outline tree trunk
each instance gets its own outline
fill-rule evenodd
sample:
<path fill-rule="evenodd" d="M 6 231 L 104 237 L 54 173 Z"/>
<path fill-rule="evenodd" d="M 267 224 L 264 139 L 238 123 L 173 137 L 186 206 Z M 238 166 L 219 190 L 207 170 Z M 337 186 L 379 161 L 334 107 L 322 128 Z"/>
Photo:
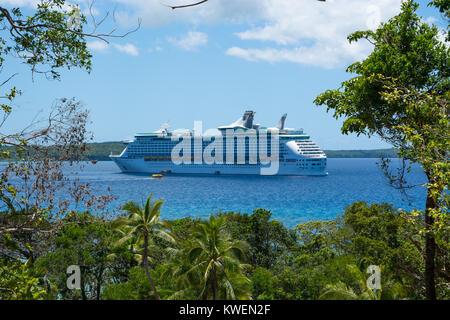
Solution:
<path fill-rule="evenodd" d="M 99 274 L 97 276 L 96 296 L 96 299 L 99 300 L 101 299 L 101 291 L 103 276 L 103 270 L 104 272 L 103 264 L 100 268 Z"/>
<path fill-rule="evenodd" d="M 425 227 L 426 231 L 425 236 L 425 274 L 424 276 L 425 280 L 426 298 L 429 300 L 436 300 L 435 275 L 435 261 L 436 245 L 434 236 L 429 232 L 432 227 L 434 223 L 434 219 L 431 214 L 431 210 L 436 208 L 437 204 L 435 200 L 430 193 L 430 191 L 428 191 L 427 195 L 425 215 Z"/>
<path fill-rule="evenodd" d="M 87 300 L 87 298 L 85 290 L 85 285 L 84 281 L 85 277 L 84 268 L 83 266 L 80 267 L 81 271 L 80 286 L 81 292 L 81 296 L 82 300 Z"/>
<path fill-rule="evenodd" d="M 144 237 L 144 246 L 143 263 L 145 271 L 152 288 L 154 294 L 157 300 L 161 300 L 155 285 L 149 271 L 148 262 L 148 234 L 145 234 Z"/>
<path fill-rule="evenodd" d="M 213 298 L 214 300 L 218 300 L 218 289 L 217 276 L 216 271 L 214 266 L 213 266 L 211 271 L 212 275 L 212 282 Z"/>

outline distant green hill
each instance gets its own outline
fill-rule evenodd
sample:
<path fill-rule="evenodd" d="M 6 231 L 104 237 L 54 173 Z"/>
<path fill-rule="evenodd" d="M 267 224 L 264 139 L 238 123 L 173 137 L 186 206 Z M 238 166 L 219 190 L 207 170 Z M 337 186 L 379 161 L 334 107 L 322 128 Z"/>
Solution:
<path fill-rule="evenodd" d="M 89 144 L 88 158 L 92 160 L 97 160 L 101 161 L 110 160 L 108 155 L 112 154 L 117 155 L 121 153 L 125 147 L 124 143 L 120 142 L 103 142 L 99 143 L 93 143 Z"/>
<path fill-rule="evenodd" d="M 377 158 L 381 157 L 392 158 L 396 158 L 397 154 L 395 150 L 391 149 L 377 149 L 373 150 L 324 150 L 328 158 Z"/>
<path fill-rule="evenodd" d="M 378 158 L 381 156 L 386 157 L 393 158 L 397 157 L 396 152 L 392 149 L 376 149 L 374 150 L 325 150 L 325 152 L 329 158 Z M 126 145 L 120 142 L 104 142 L 102 143 L 94 143 L 90 144 L 89 158 L 99 160 L 109 160 L 109 155 L 112 151 L 113 154 L 120 154 Z"/>
<path fill-rule="evenodd" d="M 109 157 L 110 153 L 117 155 L 121 153 L 125 149 L 125 144 L 121 142 L 103 142 L 101 143 L 89 143 L 88 145 L 87 158 L 91 160 L 95 160 L 104 161 L 110 160 Z M 8 148 L 10 155 L 10 159 L 15 160 L 19 158 L 16 152 L 17 148 L 13 146 Z M 3 159 L 0 161 L 4 161 Z"/>
<path fill-rule="evenodd" d="M 393 158 L 397 157 L 396 152 L 392 149 L 378 149 L 374 150 L 324 150 L 328 158 L 378 158 L 381 156 L 389 158 Z M 102 142 L 98 143 L 90 143 L 88 149 L 89 150 L 87 155 L 88 159 L 92 160 L 105 161 L 110 161 L 109 156 L 112 152 L 112 154 L 117 155 L 121 153 L 125 147 L 125 144 L 121 142 Z M 9 148 L 12 153 L 12 158 L 15 159 L 14 148 Z"/>

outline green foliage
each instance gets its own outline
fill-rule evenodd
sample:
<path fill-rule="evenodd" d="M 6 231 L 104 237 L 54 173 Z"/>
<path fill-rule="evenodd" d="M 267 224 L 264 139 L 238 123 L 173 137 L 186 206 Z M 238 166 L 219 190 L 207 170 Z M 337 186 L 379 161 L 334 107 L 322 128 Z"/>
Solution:
<path fill-rule="evenodd" d="M 160 297 L 149 270 L 149 250 L 155 247 L 154 239 L 157 238 L 169 243 L 174 243 L 174 239 L 170 232 L 167 232 L 168 224 L 160 220 L 161 208 L 163 204 L 162 200 L 151 201 L 152 193 L 147 199 L 144 205 L 142 206 L 135 202 L 131 201 L 127 202 L 121 209 L 129 213 L 128 216 L 119 218 L 113 222 L 113 227 L 121 236 L 116 245 L 126 244 L 131 246 L 135 257 L 142 265 L 146 273 L 149 282 L 153 290 L 154 295 L 158 301 Z"/>
<path fill-rule="evenodd" d="M 59 70 L 63 68 L 79 67 L 90 71 L 91 67 L 91 55 L 88 50 L 83 29 L 87 22 L 85 16 L 81 16 L 79 29 L 74 29 L 68 28 L 67 23 L 70 16 L 74 14 L 74 8 L 67 10 L 63 10 L 66 1 L 62 0 L 51 0 L 38 3 L 35 11 L 30 15 L 24 16 L 20 8 L 14 8 L 11 12 L 1 7 L 0 14 L 0 23 L 5 23 L 12 32 L 8 32 L 9 38 L 1 37 L 0 40 L 3 40 L 4 46 L 0 53 L 4 55 L 13 54 L 28 64 L 33 72 L 47 72 L 54 78 L 59 78 L 60 75 Z M 49 70 L 40 70 L 44 66 Z M 6 57 L 2 57 L 3 62 Z"/>
<path fill-rule="evenodd" d="M 124 144 L 121 142 L 104 142 L 102 143 L 87 143 L 86 150 L 84 157 L 87 160 L 110 161 L 109 156 L 111 153 L 116 155 L 121 153 L 124 148 Z M 8 153 L 4 155 L 3 159 L 8 160 L 13 160 L 15 161 L 20 160 L 23 155 L 20 151 L 24 151 L 23 147 L 11 146 L 7 148 Z M 61 156 L 60 151 L 53 149 L 50 147 L 48 152 L 56 158 Z M 34 154 L 33 150 L 29 150 L 32 156 Z"/>
<path fill-rule="evenodd" d="M 428 6 L 433 6 L 439 9 L 440 13 L 443 14 L 444 18 L 448 21 L 446 22 L 449 23 L 450 21 L 450 1 L 448 0 L 434 0 L 429 3 Z M 450 24 L 448 24 L 447 25 L 447 41 L 450 41 Z"/>
<path fill-rule="evenodd" d="M 374 300 L 378 298 L 372 291 L 368 290 L 360 294 L 354 292 L 354 290 L 350 287 L 341 282 L 336 283 L 338 284 L 331 285 L 327 285 L 325 289 L 323 294 L 319 298 L 319 300 Z"/>
<path fill-rule="evenodd" d="M 268 299 L 273 298 L 273 293 L 274 283 L 273 279 L 274 277 L 271 271 L 261 267 L 257 267 L 252 271 L 250 279 L 252 286 L 252 296 L 256 299 Z"/>
<path fill-rule="evenodd" d="M 200 280 L 201 291 L 199 295 L 203 298 L 222 299 L 249 299 L 249 281 L 245 275 L 247 265 L 243 264 L 245 257 L 245 249 L 247 245 L 244 241 L 237 241 L 232 239 L 225 228 L 225 221 L 224 217 L 219 217 L 211 216 L 209 220 L 200 223 L 194 228 L 193 239 L 188 244 L 186 258 L 191 262 L 191 267 L 183 276 L 196 280 Z"/>
<path fill-rule="evenodd" d="M 102 161 L 109 160 L 110 160 L 109 156 L 111 153 L 115 155 L 120 154 L 123 150 L 125 146 L 122 142 L 104 142 L 102 143 L 92 143 L 88 144 L 87 158 L 89 159 Z"/>
<path fill-rule="evenodd" d="M 411 240 L 410 225 L 390 205 L 384 204 L 369 205 L 364 202 L 357 202 L 347 208 L 343 216 L 333 221 L 317 221 L 300 224 L 295 229 L 297 239 L 295 246 L 290 246 L 271 268 L 255 268 L 250 275 L 252 283 L 252 296 L 256 299 L 369 299 L 382 299 L 421 298 L 422 286 L 416 280 L 421 277 L 423 265 L 421 254 L 423 243 L 418 235 Z M 382 270 L 381 284 L 383 289 L 375 294 L 366 287 L 366 268 L 372 264 L 380 266 Z M 418 249 L 411 241 L 419 244 Z"/>
<path fill-rule="evenodd" d="M 225 218 L 228 230 L 230 231 L 233 238 L 245 241 L 251 246 L 248 252 L 248 263 L 255 267 L 271 268 L 284 253 L 286 248 L 295 245 L 295 236 L 293 232 L 289 230 L 279 222 L 275 220 L 271 220 L 271 212 L 263 209 L 256 209 L 251 215 L 231 213 L 221 214 L 219 215 Z"/>
<path fill-rule="evenodd" d="M 348 239 L 348 244 L 343 248 L 345 253 L 357 258 L 357 264 L 363 271 L 370 265 L 377 265 L 382 266 L 384 277 L 382 284 L 387 291 L 387 283 L 389 279 L 391 285 L 396 282 L 407 285 L 411 290 L 406 295 L 418 297 L 421 292 L 420 285 L 416 280 L 423 271 L 423 264 L 421 252 L 423 247 L 423 240 L 419 235 L 415 235 L 411 225 L 407 222 L 402 213 L 395 210 L 390 204 L 375 204 L 369 205 L 361 200 L 347 207 L 342 219 L 344 229 L 341 235 Z"/>
<path fill-rule="evenodd" d="M 377 158 L 381 157 L 390 158 L 394 158 L 398 157 L 397 152 L 392 149 L 378 149 L 374 150 L 324 150 L 328 158 Z M 109 155 L 112 154 L 116 155 L 121 153 L 125 147 L 122 142 L 102 142 L 100 143 L 88 143 L 87 145 L 86 158 L 90 160 L 106 161 L 110 161 Z M 16 147 L 13 146 L 8 149 L 10 154 L 4 157 L 13 160 L 20 159 Z"/>
<path fill-rule="evenodd" d="M 409 116 L 402 104 L 387 104 L 381 94 L 383 90 L 383 83 L 379 81 L 379 76 L 394 78 L 407 87 L 413 87 L 419 90 L 441 90 L 448 79 L 450 71 L 448 63 L 448 48 L 438 40 L 438 29 L 421 21 L 420 17 L 415 14 L 418 5 L 412 1 L 405 1 L 402 5 L 402 12 L 381 25 L 376 31 L 355 32 L 348 37 L 350 42 L 366 39 L 374 44 L 374 50 L 365 61 L 353 63 L 346 71 L 358 74 L 349 80 L 343 82 L 340 89 L 334 90 L 328 90 L 317 97 L 315 103 L 319 105 L 327 105 L 327 111 L 334 110 L 334 117 L 346 117 L 342 127 L 342 133 L 372 134 L 376 133 L 383 137 L 395 133 L 395 126 L 401 123 L 402 119 Z"/>
<path fill-rule="evenodd" d="M 333 234 L 336 228 L 336 221 L 312 221 L 305 223 L 299 224 L 295 229 L 300 246 L 301 246 L 300 251 L 305 252 L 311 254 L 319 253 L 322 249 L 330 247 L 333 245 Z"/>
<path fill-rule="evenodd" d="M 232 213 L 213 215 L 207 220 L 185 218 L 164 223 L 171 228 L 161 227 L 161 231 L 171 230 L 170 236 L 176 243 L 160 239 L 156 235 L 149 237 L 148 248 L 149 254 L 147 260 L 152 267 L 148 271 L 137 263 L 143 264 L 143 244 L 138 233 L 124 240 L 125 230 L 130 227 L 135 230 L 135 221 L 129 223 L 127 228 L 112 230 L 111 226 L 123 225 L 125 217 L 110 221 L 104 221 L 87 213 L 74 213 L 67 217 L 67 224 L 53 235 L 44 238 L 35 263 L 26 265 L 12 259 L 2 262 L 1 288 L 10 288 L 16 292 L 8 297 L 3 290 L 4 298 L 13 299 L 112 299 L 143 300 L 156 298 L 149 276 L 154 280 L 155 288 L 162 299 L 387 299 L 420 299 L 424 298 L 423 285 L 423 265 L 422 254 L 424 243 L 422 237 L 414 232 L 402 214 L 387 204 L 368 204 L 364 202 L 357 202 L 347 207 L 343 215 L 332 221 L 318 221 L 303 223 L 291 231 L 270 218 L 270 212 L 262 209 L 255 210 L 252 215 Z M 73 264 L 82 266 L 82 290 L 67 290 L 66 285 L 66 267 Z M 381 267 L 381 290 L 374 292 L 367 288 L 367 267 L 372 264 Z M 445 281 L 439 280 L 438 297 L 445 299 L 449 297 L 450 293 Z M 145 206 L 126 206 L 132 212 L 145 211 Z M 245 264 L 253 253 L 255 265 Z M 269 258 L 261 260 L 260 252 L 266 252 Z M 148 232 L 156 231 L 149 227 Z"/>
<path fill-rule="evenodd" d="M 36 219 L 33 224 L 28 225 L 31 230 L 27 229 L 9 233 L 4 233 L 0 234 L 0 253 L 6 257 L 14 257 L 23 261 L 29 261 L 32 263 L 45 252 L 45 235 L 33 232 L 33 228 L 39 228 L 40 230 L 51 231 L 52 225 L 43 214 L 40 219 Z M 25 225 L 29 219 L 29 215 L 36 215 L 37 211 L 31 210 L 28 213 L 24 210 L 15 210 L 13 211 L 6 211 L 0 212 L 0 225 L 7 229 Z"/>
<path fill-rule="evenodd" d="M 152 294 L 152 290 L 151 286 L 143 269 L 139 267 L 134 267 L 129 270 L 129 279 L 123 282 L 110 284 L 104 288 L 102 294 L 104 300 L 154 300 L 155 296 Z"/>
<path fill-rule="evenodd" d="M 48 126 L 41 127 L 37 120 L 25 128 L 6 134 L 0 134 L 0 158 L 8 160 L 9 164 L 0 177 L 0 201 L 6 205 L 11 214 L 8 224 L 12 221 L 17 221 L 16 213 L 26 206 L 26 212 L 21 216 L 30 219 L 19 226 L 11 226 L 6 230 L 1 227 L 0 233 L 22 232 L 25 228 L 28 232 L 44 232 L 46 225 L 40 225 L 41 221 L 46 220 L 49 216 L 50 207 L 55 203 L 53 191 L 62 184 L 57 182 L 58 166 L 57 161 L 49 161 L 44 151 L 49 143 L 62 157 L 84 151 L 84 145 L 87 135 L 85 128 L 87 113 L 79 110 L 80 104 L 71 99 L 61 99 L 48 117 Z M 75 13 L 75 7 L 68 5 L 66 0 L 40 0 L 33 9 L 9 8 L 0 3 L 0 73 L 13 58 L 30 67 L 33 79 L 36 73 L 43 74 L 48 78 L 59 79 L 61 70 L 75 67 L 91 71 L 91 55 L 87 49 L 86 38 L 97 35 L 84 33 L 83 29 L 87 24 L 85 17 L 80 16 L 80 25 L 74 28 L 68 26 L 68 21 Z M 12 112 L 14 100 L 22 92 L 14 86 L 2 90 L 19 73 L 14 73 L 3 78 L 0 82 L 1 91 L 0 98 L 4 102 L 0 104 L 3 121 L 0 126 L 5 125 L 7 119 Z M 18 197 L 19 192 L 16 186 L 9 182 L 12 175 L 29 180 L 34 178 L 36 182 L 26 187 L 22 185 L 22 193 L 28 197 Z M 25 152 L 33 148 L 40 151 L 31 155 Z M 46 204 L 36 204 L 41 200 Z M 41 153 L 41 157 L 33 157 Z M 26 242 L 19 245 L 26 246 Z"/>
<path fill-rule="evenodd" d="M 46 291 L 40 284 L 40 280 L 36 274 L 30 269 L 26 263 L 14 262 L 9 262 L 3 259 L 0 263 L 0 300 L 41 300 L 46 298 Z"/>
<path fill-rule="evenodd" d="M 36 265 L 37 270 L 48 279 L 48 281 L 57 287 L 59 296 L 64 299 L 100 299 L 103 287 L 108 283 L 128 280 L 128 270 L 136 264 L 132 256 L 124 246 L 114 248 L 111 244 L 116 239 L 108 223 L 88 213 L 73 213 L 66 217 L 66 223 L 57 233 L 48 240 L 48 253 L 37 260 Z M 71 265 L 81 266 L 82 290 L 69 290 L 66 285 L 67 277 L 66 269 Z"/>
<path fill-rule="evenodd" d="M 250 299 L 420 299 L 425 297 L 424 252 L 437 252 L 431 260 L 437 265 L 430 274 L 437 275 L 436 287 L 439 299 L 450 298 L 448 266 L 449 252 L 449 139 L 448 109 L 449 89 L 449 47 L 439 41 L 438 29 L 422 21 L 416 13 L 418 5 L 410 0 L 402 2 L 402 12 L 373 31 L 356 31 L 347 38 L 351 42 L 365 39 L 374 45 L 374 51 L 363 61 L 354 63 L 346 70 L 355 77 L 343 82 L 339 89 L 327 91 L 317 97 L 315 103 L 333 111 L 336 118 L 345 117 L 341 132 L 372 135 L 377 134 L 394 145 L 395 150 L 345 153 L 335 150 L 334 156 L 366 156 L 380 152 L 385 157 L 397 156 L 421 164 L 428 178 L 427 211 L 416 210 L 411 213 L 396 211 L 391 205 L 357 202 L 347 207 L 343 216 L 333 221 L 304 222 L 291 231 L 270 216 L 272 212 L 258 208 L 252 214 L 228 213 L 213 215 L 207 220 L 185 218 L 169 222 L 160 221 L 162 200 L 151 201 L 151 195 L 143 205 L 133 202 L 126 203 L 122 209 L 129 213 L 112 221 L 104 221 L 90 213 L 72 213 L 63 218 L 62 228 L 51 231 L 60 221 L 49 220 L 45 210 L 26 212 L 32 215 L 39 214 L 39 219 L 26 230 L 1 233 L 0 299 L 160 299 Z M 67 19 L 72 12 L 63 10 L 64 0 L 42 1 L 30 15 L 24 16 L 20 9 L 7 10 L 0 6 L 0 30 L 7 31 L 0 34 L 0 68 L 13 54 L 30 66 L 32 72 L 43 72 L 56 79 L 63 68 L 79 67 L 91 71 L 91 62 L 83 31 L 86 21 L 82 16 L 80 28 L 75 30 L 66 26 Z M 11 225 L 21 225 L 24 215 L 11 204 L 16 191 L 0 184 L 0 196 L 10 210 L 0 214 L 0 221 L 5 231 Z M 18 160 L 28 141 L 19 135 L 15 145 L 4 138 L 0 139 L 1 157 Z M 68 290 L 66 268 L 73 264 L 82 266 L 82 290 Z M 111 150 L 118 154 L 122 149 L 122 143 L 92 144 L 90 157 L 104 160 Z M 381 290 L 376 292 L 366 287 L 367 267 L 373 263 L 381 268 Z M 6 100 L 0 107 L 5 114 L 12 113 L 11 104 L 20 91 L 14 87 L 4 92 Z M 450 3 L 446 0 L 431 1 L 448 20 Z M 403 183 L 402 177 L 390 176 L 391 180 Z M 35 227 L 43 233 L 33 233 Z"/>
<path fill-rule="evenodd" d="M 327 111 L 333 110 L 335 118 L 345 117 L 341 132 L 372 135 L 376 134 L 394 146 L 404 164 L 395 175 L 389 170 L 389 160 L 383 160 L 381 166 L 392 185 L 405 193 L 408 187 L 405 176 L 410 170 L 410 163 L 420 164 L 429 181 L 425 185 L 427 189 L 426 209 L 413 211 L 409 221 L 413 223 L 425 240 L 425 269 L 424 274 L 427 298 L 436 299 L 436 275 L 448 279 L 448 272 L 436 265 L 436 254 L 447 257 L 449 252 L 441 253 L 436 243 L 441 241 L 441 246 L 448 249 L 448 234 L 450 197 L 448 191 L 450 180 L 450 165 L 448 156 L 450 152 L 449 100 L 450 94 L 450 47 L 439 41 L 439 31 L 436 26 L 427 24 L 415 13 L 419 6 L 413 0 L 402 2 L 400 14 L 381 24 L 377 31 L 356 31 L 347 38 L 351 42 L 365 39 L 374 45 L 373 51 L 363 62 L 355 62 L 346 70 L 357 75 L 342 83 L 341 88 L 324 92 L 315 99 L 316 105 L 327 105 Z M 360 237 L 358 246 L 381 252 L 386 250 L 380 244 Z M 448 18 L 449 2 L 440 0 L 429 3 L 440 9 Z"/>
<path fill-rule="evenodd" d="M 344 220 L 344 222 L 349 228 L 349 233 L 352 238 L 352 243 L 350 251 L 360 256 L 371 257 L 364 263 L 369 264 L 378 264 L 382 261 L 386 261 L 387 255 L 393 254 L 390 251 L 401 247 L 401 236 L 398 231 L 406 228 L 406 222 L 399 218 L 399 214 L 395 212 L 392 206 L 387 204 L 374 204 L 369 206 L 364 202 L 356 202 L 347 208 Z"/>
<path fill-rule="evenodd" d="M 328 158 L 378 158 L 382 157 L 387 158 L 397 158 L 398 156 L 397 152 L 393 149 L 378 149 L 374 150 L 324 150 Z"/>

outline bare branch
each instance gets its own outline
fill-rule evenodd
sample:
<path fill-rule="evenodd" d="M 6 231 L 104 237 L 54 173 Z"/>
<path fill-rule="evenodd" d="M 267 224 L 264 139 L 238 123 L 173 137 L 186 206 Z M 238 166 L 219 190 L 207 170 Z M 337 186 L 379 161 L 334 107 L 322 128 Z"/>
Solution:
<path fill-rule="evenodd" d="M 197 2 L 184 5 L 170 5 L 162 3 L 161 4 L 172 9 L 184 8 L 196 6 L 200 5 L 208 1 L 209 0 L 202 0 Z M 316 1 L 324 2 L 327 0 L 318 0 Z"/>
<path fill-rule="evenodd" d="M 17 73 L 15 73 L 12 75 L 7 79 L 0 84 L 0 87 L 4 85 L 11 80 L 11 79 L 17 75 L 19 74 Z"/>
<path fill-rule="evenodd" d="M 0 7 L 0 11 L 6 18 L 10 26 L 9 31 L 12 36 L 19 36 L 25 39 L 25 37 L 21 31 L 29 31 L 33 29 L 37 29 L 41 28 L 46 29 L 50 29 L 72 33 L 78 35 L 92 38 L 96 38 L 109 43 L 109 41 L 105 38 L 123 38 L 127 36 L 132 33 L 136 32 L 141 26 L 142 21 L 139 17 L 136 28 L 122 34 L 114 34 L 118 27 L 115 18 L 113 19 L 115 23 L 115 27 L 111 31 L 104 33 L 96 33 L 97 29 L 105 22 L 107 17 L 110 15 L 108 11 L 103 18 L 99 21 L 96 20 L 93 13 L 92 8 L 94 1 L 89 4 L 89 13 L 92 19 L 93 29 L 89 32 L 82 32 L 77 30 L 73 30 L 69 28 L 59 28 L 49 24 L 39 24 L 27 25 L 21 20 L 14 20 L 7 8 Z"/>
<path fill-rule="evenodd" d="M 204 0 L 200 1 L 197 1 L 199 2 L 184 5 L 180 5 L 174 6 L 162 3 L 161 4 L 174 10 L 175 9 L 181 8 L 185 8 L 190 7 L 197 6 L 208 1 L 209 0 Z"/>

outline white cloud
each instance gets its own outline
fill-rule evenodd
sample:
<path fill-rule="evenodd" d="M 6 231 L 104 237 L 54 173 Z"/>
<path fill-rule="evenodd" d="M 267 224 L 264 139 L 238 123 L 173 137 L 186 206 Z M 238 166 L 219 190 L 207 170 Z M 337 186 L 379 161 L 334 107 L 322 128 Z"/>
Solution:
<path fill-rule="evenodd" d="M 135 45 L 128 43 L 121 45 L 123 44 L 118 44 L 114 43 L 112 44 L 114 48 L 121 52 L 123 52 L 129 55 L 136 56 L 140 55 L 139 54 L 139 51 L 137 47 Z"/>
<path fill-rule="evenodd" d="M 447 48 L 450 47 L 450 42 L 448 41 L 447 40 L 448 31 L 445 29 L 438 26 L 438 32 L 437 39 L 444 44 Z M 425 19 L 423 19 L 423 21 L 429 24 L 435 24 L 437 21 L 438 20 L 434 17 L 430 16 Z"/>
<path fill-rule="evenodd" d="M 174 21 L 183 21 L 198 24 L 214 24 L 219 22 L 232 23 L 241 23 L 258 20 L 263 14 L 264 7 L 260 4 L 266 0 L 230 0 L 222 1 L 212 0 L 195 7 L 174 10 L 162 4 L 172 5 L 189 2 L 185 0 L 164 0 L 158 1 L 150 0 L 114 0 L 121 5 L 117 10 L 117 17 L 119 22 L 128 27 L 135 25 L 138 18 L 142 18 L 143 26 L 151 27 L 155 27 L 167 24 Z"/>
<path fill-rule="evenodd" d="M 40 1 L 38 0 L 4 0 L 2 1 L 4 5 L 7 5 L 15 7 L 20 7 L 25 6 L 36 7 L 37 5 Z"/>
<path fill-rule="evenodd" d="M 448 31 L 444 29 L 439 28 L 438 31 L 439 31 L 437 39 L 441 42 L 448 48 L 450 47 L 450 42 L 448 41 L 447 40 L 448 35 Z"/>
<path fill-rule="evenodd" d="M 143 27 L 156 27 L 177 21 L 190 23 L 194 25 L 235 24 L 234 28 L 242 28 L 236 35 L 236 43 L 231 45 L 226 54 L 254 61 L 266 61 L 270 62 L 287 61 L 306 65 L 323 66 L 328 68 L 341 67 L 357 59 L 363 59 L 370 51 L 370 46 L 363 41 L 350 45 L 346 39 L 347 35 L 356 30 L 374 29 L 378 24 L 399 12 L 401 0 L 328 0 L 324 2 L 313 0 L 241 0 L 209 1 L 197 7 L 173 10 L 161 4 L 181 4 L 183 0 L 164 0 L 160 1 L 138 0 L 114 0 L 118 5 L 116 16 L 117 20 L 125 28 L 135 27 L 139 17 L 142 18 Z M 187 50 L 192 50 L 207 43 L 208 37 L 203 33 L 190 32 L 186 37 L 167 39 L 173 44 Z M 132 55 L 138 55 L 138 49 L 129 44 L 115 48 Z M 32 3 L 36 0 L 5 0 L 10 2 Z M 427 22 L 432 22 L 434 18 L 428 18 Z M 78 1 L 84 4 L 86 0 Z"/>
<path fill-rule="evenodd" d="M 424 21 L 430 24 L 432 24 L 436 22 L 438 20 L 434 17 L 431 16 L 427 17 Z"/>
<path fill-rule="evenodd" d="M 159 52 L 163 51 L 163 48 L 160 46 L 155 46 L 157 47 L 152 47 L 148 49 L 148 52 L 151 53 L 155 52 Z"/>
<path fill-rule="evenodd" d="M 97 40 L 93 41 L 87 42 L 87 46 L 89 50 L 101 52 L 107 51 L 108 49 L 108 44 L 105 42 L 100 40 Z"/>
<path fill-rule="evenodd" d="M 99 40 L 95 40 L 87 43 L 87 45 L 88 49 L 92 51 L 103 52 L 108 52 L 111 47 L 119 51 L 127 54 L 133 56 L 138 56 L 139 54 L 139 49 L 134 45 L 130 43 L 123 44 L 113 43 L 109 44 L 103 41 Z"/>
<path fill-rule="evenodd" d="M 35 8 L 43 1 L 41 0 L 2 0 L 2 4 L 12 7 L 23 7 L 27 6 L 30 7 Z M 82 13 L 86 14 L 90 14 L 88 8 L 91 4 L 89 0 L 70 0 L 66 1 L 62 6 L 62 10 L 69 10 L 71 5 L 79 5 L 85 8 L 84 12 Z M 92 8 L 92 13 L 96 15 L 97 9 L 93 8 Z M 55 6 L 54 9 L 59 11 L 59 8 Z"/>
<path fill-rule="evenodd" d="M 207 34 L 206 34 L 202 32 L 193 31 L 189 31 L 186 35 L 181 38 L 177 39 L 178 38 L 169 38 L 167 39 L 170 43 L 183 49 L 184 50 L 188 51 L 192 51 L 196 49 L 200 46 L 203 46 L 207 44 L 208 38 Z"/>
<path fill-rule="evenodd" d="M 353 45 L 348 44 L 346 39 L 347 35 L 356 30 L 374 29 L 378 24 L 399 12 L 401 0 L 329 0 L 322 2 L 311 0 L 243 0 L 209 1 L 202 5 L 186 9 L 172 10 L 155 1 L 141 0 L 115 0 L 128 6 L 119 13 L 119 20 L 129 26 L 135 24 L 138 16 L 143 18 L 144 26 L 158 26 L 175 21 L 189 22 L 197 25 L 226 23 L 241 24 L 245 29 L 235 34 L 241 41 L 226 51 L 227 54 L 253 61 L 261 60 L 270 62 L 287 61 L 308 65 L 323 66 L 330 68 L 344 65 L 356 59 L 361 59 L 370 52 L 370 46 L 362 41 Z M 165 2 L 172 4 L 181 2 L 175 0 L 169 0 Z"/>
<path fill-rule="evenodd" d="M 261 26 L 254 27 L 236 34 L 241 39 L 270 43 L 270 47 L 262 48 L 249 48 L 233 47 L 227 50 L 226 54 L 254 61 L 266 61 L 270 62 L 285 61 L 306 65 L 321 66 L 327 68 L 337 67 L 349 62 L 362 59 L 370 52 L 370 46 L 364 41 L 354 44 L 349 44 L 346 38 L 348 34 L 356 30 L 374 29 L 379 25 L 380 21 L 385 20 L 399 11 L 400 0 L 346 0 L 321 2 L 306 0 L 269 0 L 265 1 L 266 11 L 265 24 Z"/>
<path fill-rule="evenodd" d="M 281 48 L 247 49 L 236 47 L 229 48 L 226 52 L 227 55 L 233 56 L 245 59 L 249 61 L 264 61 L 273 63 L 278 62 L 291 62 L 299 64 L 308 65 L 326 68 L 332 68 L 339 64 L 348 57 L 348 52 L 345 51 L 346 43 L 342 43 L 341 46 L 328 46 L 321 44 L 310 47 Z M 362 58 L 358 50 L 354 50 L 352 56 L 356 59 Z"/>

